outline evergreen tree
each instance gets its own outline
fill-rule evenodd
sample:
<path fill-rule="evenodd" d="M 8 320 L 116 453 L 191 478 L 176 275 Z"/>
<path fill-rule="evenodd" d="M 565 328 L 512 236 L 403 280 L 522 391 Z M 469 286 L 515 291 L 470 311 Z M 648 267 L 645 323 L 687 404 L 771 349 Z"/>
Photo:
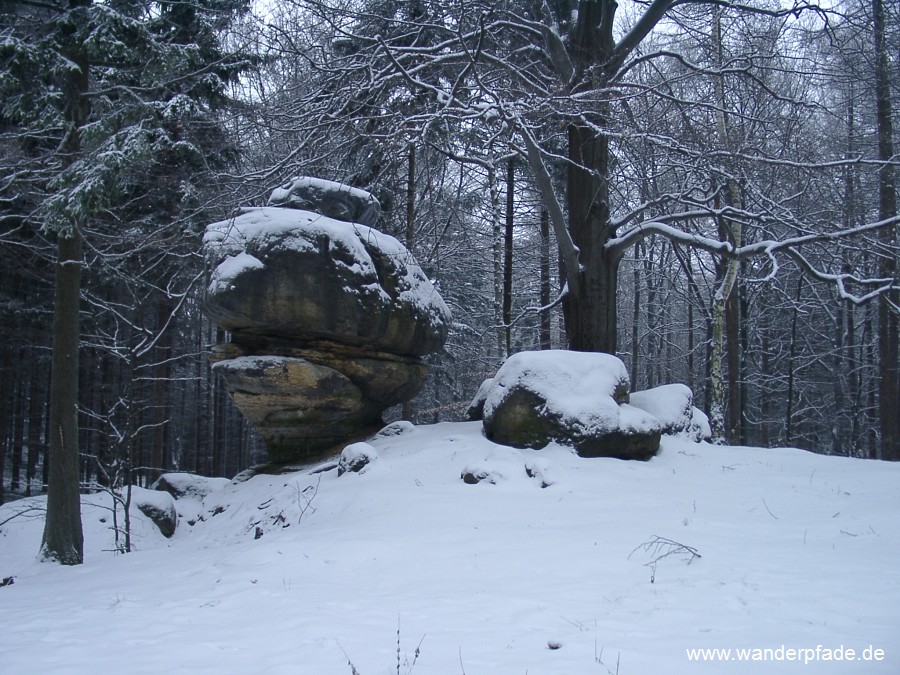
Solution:
<path fill-rule="evenodd" d="M 17 149 L 3 157 L 12 161 L 3 170 L 17 177 L 3 184 L 1 197 L 14 211 L 5 217 L 40 230 L 55 238 L 57 245 L 49 437 L 50 469 L 47 518 L 40 556 L 45 559 L 75 565 L 83 561 L 79 498 L 78 395 L 79 317 L 85 244 L 92 254 L 110 252 L 125 241 L 144 248 L 162 223 L 179 222 L 185 211 L 196 207 L 212 148 L 220 147 L 222 138 L 215 109 L 226 101 L 227 86 L 248 64 L 247 59 L 224 48 L 218 33 L 248 6 L 247 0 L 198 0 L 189 3 L 160 1 L 22 0 L 5 3 L 0 15 L 0 125 L 6 142 Z M 163 267 L 158 265 L 156 282 L 165 288 Z M 92 264 L 118 257 L 91 255 Z"/>

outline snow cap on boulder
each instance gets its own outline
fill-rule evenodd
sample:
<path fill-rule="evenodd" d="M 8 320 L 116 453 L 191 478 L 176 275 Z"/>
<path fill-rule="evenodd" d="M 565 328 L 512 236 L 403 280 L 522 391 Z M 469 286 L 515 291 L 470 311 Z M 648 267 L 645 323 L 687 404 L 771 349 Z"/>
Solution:
<path fill-rule="evenodd" d="M 340 183 L 311 177 L 299 177 L 293 179 L 280 188 L 273 190 L 267 205 L 318 212 L 326 216 L 343 221 L 371 226 L 375 226 L 380 215 L 380 205 L 377 199 L 367 191 Z"/>

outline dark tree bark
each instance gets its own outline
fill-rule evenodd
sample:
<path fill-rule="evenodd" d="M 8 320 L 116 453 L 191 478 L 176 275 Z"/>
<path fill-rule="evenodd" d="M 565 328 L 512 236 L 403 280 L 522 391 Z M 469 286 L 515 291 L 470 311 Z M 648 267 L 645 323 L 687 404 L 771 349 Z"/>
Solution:
<path fill-rule="evenodd" d="M 610 150 L 608 138 L 597 130 L 603 127 L 604 110 L 599 105 L 595 119 L 571 123 L 568 128 L 567 154 L 569 161 L 567 183 L 568 229 L 575 246 L 579 249 L 580 271 L 568 270 L 570 288 L 563 304 L 569 348 L 578 351 L 595 351 L 615 354 L 617 350 L 617 329 L 616 298 L 618 286 L 619 255 L 610 252 L 604 245 L 617 234 L 610 220 L 609 185 Z M 617 5 L 613 0 L 603 0 L 595 2 L 579 2 L 577 21 L 571 39 L 571 55 L 575 72 L 580 75 L 601 64 L 611 73 L 618 69 L 614 57 L 613 21 Z"/>
<path fill-rule="evenodd" d="M 58 234 L 55 286 L 49 422 L 49 466 L 47 510 L 40 554 L 41 559 L 71 565 L 83 563 L 83 536 L 80 507 L 79 480 L 78 414 L 79 350 L 80 333 L 79 316 L 83 240 L 77 223 L 72 222 L 68 228 Z M 74 66 L 70 70 L 62 93 L 65 98 L 65 116 L 68 128 L 63 150 L 63 160 L 67 163 L 75 162 L 81 150 L 80 135 L 88 117 L 89 105 L 85 95 L 89 88 L 89 62 L 85 44 L 74 44 L 66 55 Z M 69 10 L 89 7 L 92 0 L 69 0 Z"/>
<path fill-rule="evenodd" d="M 879 301 L 878 330 L 880 376 L 879 387 L 879 411 L 881 440 L 880 455 L 883 460 L 900 461 L 900 363 L 898 359 L 898 345 L 900 333 L 900 322 L 897 309 L 900 305 L 900 293 L 895 288 L 882 296 Z M 883 220 L 897 216 L 897 200 L 893 165 L 888 162 L 894 159 L 891 93 L 889 79 L 887 47 L 885 38 L 884 11 L 882 0 L 873 0 L 874 32 L 876 55 L 875 81 L 876 85 L 876 123 L 879 159 L 884 162 L 879 171 L 879 219 Z M 880 253 L 879 276 L 897 281 L 897 245 L 895 229 L 884 229 L 879 240 L 883 247 Z"/>
<path fill-rule="evenodd" d="M 800 309 L 800 302 L 802 295 L 803 276 L 799 276 L 798 279 L 795 304 L 792 317 L 787 379 L 787 402 L 785 415 L 786 431 L 786 442 L 789 446 L 792 443 L 794 430 L 793 423 L 794 400 L 795 396 L 794 390 L 795 370 L 796 365 L 795 361 L 796 357 L 798 334 L 798 317 Z"/>
<path fill-rule="evenodd" d="M 10 490 L 15 493 L 19 492 L 21 488 L 21 475 L 23 452 L 24 426 L 27 407 L 25 403 L 26 397 L 24 390 L 25 382 L 21 374 L 13 382 L 13 408 L 16 412 L 12 418 L 12 427 L 10 435 L 11 456 L 10 469 Z M 19 357 L 20 365 L 24 356 L 24 350 L 20 350 Z"/>
<path fill-rule="evenodd" d="M 635 263 L 633 269 L 634 300 L 633 304 L 631 332 L 631 343 L 632 355 L 630 372 L 631 384 L 632 388 L 638 387 L 638 374 L 640 355 L 640 325 L 641 303 L 640 266 L 639 262 L 644 256 L 645 247 L 643 242 L 639 242 L 635 247 Z"/>
<path fill-rule="evenodd" d="M 164 294 L 160 299 L 157 308 L 157 331 L 161 332 L 154 350 L 156 362 L 154 369 L 153 396 L 152 403 L 154 410 L 150 476 L 147 480 L 152 481 L 169 468 L 170 462 L 169 434 L 168 433 L 171 408 L 172 383 L 171 378 L 172 332 L 167 326 L 171 318 L 173 310 L 171 299 Z"/>
<path fill-rule="evenodd" d="M 41 558 L 68 565 L 81 564 L 83 560 L 83 536 L 80 510 L 78 427 L 77 413 L 78 391 L 79 311 L 82 252 L 82 239 L 76 227 L 71 232 L 59 236 L 54 309 L 49 436 L 49 468 L 46 518 L 41 547 Z"/>
<path fill-rule="evenodd" d="M 610 220 L 608 185 L 609 147 L 607 138 L 600 135 L 590 126 L 572 124 L 568 132 L 568 157 L 571 162 L 568 173 L 567 194 L 569 217 L 569 231 L 580 252 L 581 269 L 575 286 L 570 288 L 563 305 L 569 348 L 578 351 L 594 351 L 615 354 L 617 350 L 617 301 L 619 257 L 605 248 L 606 243 L 617 234 Z"/>

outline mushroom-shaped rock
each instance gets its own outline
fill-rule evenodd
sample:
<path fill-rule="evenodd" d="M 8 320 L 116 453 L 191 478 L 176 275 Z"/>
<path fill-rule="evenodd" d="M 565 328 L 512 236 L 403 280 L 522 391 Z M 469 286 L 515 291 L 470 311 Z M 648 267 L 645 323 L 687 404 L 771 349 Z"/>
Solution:
<path fill-rule="evenodd" d="M 299 177 L 292 180 L 280 188 L 273 190 L 268 202 L 268 206 L 277 206 L 317 212 L 334 219 L 371 226 L 376 225 L 380 212 L 380 205 L 376 198 L 366 191 L 336 182 L 310 177 Z"/>
<path fill-rule="evenodd" d="M 428 372 L 421 357 L 442 348 L 450 325 L 450 311 L 418 264 L 397 240 L 370 227 L 378 219 L 378 201 L 364 191 L 319 179 L 299 178 L 273 192 L 268 207 L 247 209 L 234 218 L 209 225 L 203 241 L 211 270 L 204 306 L 207 316 L 231 334 L 231 341 L 214 348 L 215 371 L 222 376 L 235 403 L 267 443 L 271 460 L 277 464 L 311 460 L 331 452 L 381 425 L 381 413 L 392 405 L 411 399 L 422 387 Z"/>
<path fill-rule="evenodd" d="M 233 333 L 233 342 L 253 346 L 269 337 L 305 342 L 325 340 L 398 355 L 422 356 L 442 348 L 450 325 L 450 312 L 437 291 L 407 250 L 394 238 L 364 225 L 343 222 L 309 211 L 270 207 L 250 209 L 234 218 L 209 225 L 203 241 L 214 266 L 206 295 L 205 308 L 207 315 L 221 327 Z"/>
<path fill-rule="evenodd" d="M 647 460 L 659 449 L 661 426 L 654 416 L 627 404 L 629 383 L 627 371 L 620 359 L 608 354 L 548 350 L 537 352 L 520 352 L 510 357 L 498 371 L 486 395 L 484 406 L 484 427 L 487 437 L 496 442 L 517 447 L 541 448 L 553 441 L 572 446 L 583 457 L 611 457 Z"/>

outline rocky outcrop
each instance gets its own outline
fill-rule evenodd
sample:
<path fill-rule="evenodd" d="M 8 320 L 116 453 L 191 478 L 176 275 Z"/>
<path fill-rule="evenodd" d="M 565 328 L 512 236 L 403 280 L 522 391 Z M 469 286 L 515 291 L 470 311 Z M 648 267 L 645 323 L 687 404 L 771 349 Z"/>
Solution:
<path fill-rule="evenodd" d="M 202 501 L 206 496 L 225 487 L 230 481 L 224 478 L 207 477 L 183 472 L 172 472 L 163 474 L 151 485 L 150 489 L 169 493 L 176 500 L 188 498 Z"/>
<path fill-rule="evenodd" d="M 210 225 L 203 240 L 213 267 L 205 300 L 206 315 L 231 334 L 231 342 L 217 347 L 215 371 L 222 376 L 235 403 L 266 441 L 272 461 L 287 462 L 317 457 L 366 430 L 379 427 L 384 409 L 415 396 L 428 376 L 420 357 L 442 348 L 450 323 L 449 309 L 414 259 L 397 240 L 370 227 L 378 217 L 378 202 L 364 191 L 316 179 L 301 178 L 273 192 L 269 207 L 248 209 L 232 219 Z"/>
<path fill-rule="evenodd" d="M 508 358 L 484 393 L 483 422 L 486 436 L 495 442 L 516 447 L 542 448 L 551 442 L 572 445 L 580 456 L 647 460 L 658 451 L 662 426 L 650 413 L 628 404 L 629 378 L 624 364 L 614 356 L 605 354 L 549 350 L 538 352 L 521 352 Z"/>

